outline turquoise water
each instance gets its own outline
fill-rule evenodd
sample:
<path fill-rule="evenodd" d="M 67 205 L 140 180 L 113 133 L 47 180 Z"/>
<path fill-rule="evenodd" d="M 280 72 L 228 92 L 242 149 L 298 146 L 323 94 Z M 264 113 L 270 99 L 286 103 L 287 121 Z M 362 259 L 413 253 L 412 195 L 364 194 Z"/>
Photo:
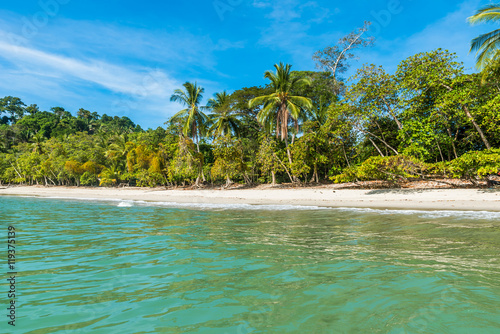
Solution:
<path fill-rule="evenodd" d="M 249 206 L 173 207 L 169 204 L 155 205 L 142 202 L 92 201 L 6 197 L 0 197 L 0 216 L 5 242 L 9 223 L 17 229 L 18 304 L 16 326 L 13 332 L 2 314 L 0 328 L 6 333 L 290 333 L 500 333 L 500 213 L 485 213 L 416 212 L 313 208 L 298 210 L 285 207 L 265 207 L 261 210 Z M 7 306 L 7 294 L 0 292 L 1 304 Z"/>

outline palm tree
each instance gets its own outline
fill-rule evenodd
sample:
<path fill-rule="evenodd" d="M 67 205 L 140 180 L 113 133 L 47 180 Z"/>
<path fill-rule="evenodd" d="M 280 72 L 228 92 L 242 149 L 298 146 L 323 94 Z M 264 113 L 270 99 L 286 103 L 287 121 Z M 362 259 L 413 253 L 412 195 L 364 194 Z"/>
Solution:
<path fill-rule="evenodd" d="M 229 96 L 225 90 L 221 93 L 216 93 L 213 98 L 209 99 L 207 106 L 209 108 L 214 112 L 209 115 L 211 125 L 208 132 L 213 134 L 215 138 L 216 137 L 233 133 L 237 135 L 239 134 L 239 130 L 241 126 L 241 122 L 237 117 L 242 115 L 231 110 Z"/>
<path fill-rule="evenodd" d="M 475 38 L 471 41 L 471 48 L 469 52 L 476 51 L 477 55 L 476 66 L 479 70 L 483 68 L 488 64 L 488 61 L 497 58 L 500 54 L 500 28 L 482 35 Z M 492 4 L 487 6 L 486 6 L 476 12 L 476 14 L 468 18 L 469 24 L 476 24 L 486 22 L 492 22 L 500 20 L 500 4 Z"/>
<path fill-rule="evenodd" d="M 306 118 L 314 123 L 314 128 L 319 128 L 324 124 L 326 123 L 328 117 L 328 113 L 330 105 L 330 101 L 329 101 L 323 96 L 321 96 L 319 101 L 317 105 L 316 103 L 313 108 L 308 110 L 308 114 Z"/>
<path fill-rule="evenodd" d="M 198 152 L 200 152 L 199 145 L 199 139 L 204 133 L 204 128 L 208 119 L 206 115 L 201 111 L 207 108 L 200 105 L 203 97 L 204 88 L 197 86 L 197 83 L 187 82 L 183 84 L 185 91 L 180 89 L 176 89 L 170 99 L 170 101 L 177 102 L 187 106 L 187 108 L 180 111 L 171 118 L 174 119 L 185 118 L 185 121 L 183 129 L 183 134 L 187 137 L 189 132 L 196 143 Z"/>
<path fill-rule="evenodd" d="M 311 99 L 301 96 L 296 96 L 292 95 L 292 91 L 302 84 L 311 85 L 310 79 L 294 77 L 291 73 L 291 65 L 287 64 L 285 65 L 280 62 L 280 64 L 275 64 L 276 74 L 266 70 L 264 77 L 270 80 L 274 93 L 257 97 L 249 101 L 249 107 L 253 108 L 258 105 L 264 105 L 257 115 L 257 120 L 266 128 L 271 122 L 276 121 L 276 137 L 285 140 L 287 154 L 290 166 L 292 165 L 292 159 L 288 142 L 288 123 L 293 120 L 295 124 L 296 131 L 298 131 L 298 119 L 303 109 L 312 109 L 313 107 Z M 295 177 L 290 177 L 292 182 L 299 180 Z"/>
<path fill-rule="evenodd" d="M 297 121 L 302 109 L 312 109 L 312 104 L 311 99 L 304 97 L 291 95 L 292 90 L 301 84 L 311 85 L 311 81 L 309 79 L 293 77 L 290 70 L 292 65 L 280 63 L 275 65 L 276 74 L 266 70 L 264 77 L 270 80 L 274 93 L 257 97 L 249 101 L 249 107 L 253 108 L 258 105 L 263 105 L 262 109 L 257 116 L 257 120 L 263 125 L 271 118 L 275 118 L 276 124 L 276 135 L 278 139 L 281 135 L 281 140 L 287 140 L 288 134 L 288 124 L 290 120 L 294 121 L 296 126 L 298 125 Z"/>

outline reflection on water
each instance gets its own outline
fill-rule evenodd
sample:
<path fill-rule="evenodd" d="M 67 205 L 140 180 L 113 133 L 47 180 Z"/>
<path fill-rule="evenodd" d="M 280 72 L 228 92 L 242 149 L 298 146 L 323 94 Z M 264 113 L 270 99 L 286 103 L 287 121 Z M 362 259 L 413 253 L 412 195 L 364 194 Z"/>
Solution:
<path fill-rule="evenodd" d="M 479 219 L 471 219 L 470 214 L 459 215 L 348 210 L 194 210 L 149 205 L 145 203 L 101 202 L 84 202 L 27 198 L 0 197 L 4 227 L 11 222 L 18 229 L 19 279 L 20 294 L 17 328 L 27 333 L 371 333 L 497 333 L 500 328 L 500 265 L 498 257 L 500 246 L 500 221 L 483 213 Z"/>

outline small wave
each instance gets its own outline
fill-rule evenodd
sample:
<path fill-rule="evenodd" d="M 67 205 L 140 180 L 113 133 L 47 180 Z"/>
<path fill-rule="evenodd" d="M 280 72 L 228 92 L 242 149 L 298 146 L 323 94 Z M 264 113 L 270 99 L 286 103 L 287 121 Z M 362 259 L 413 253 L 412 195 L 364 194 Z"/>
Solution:
<path fill-rule="evenodd" d="M 438 210 L 434 211 L 412 210 L 383 209 L 359 208 L 351 208 L 344 207 L 340 208 L 333 208 L 341 211 L 349 211 L 363 213 L 367 213 L 387 215 L 393 215 L 397 214 L 402 215 L 416 215 L 422 218 L 429 218 L 433 219 L 442 218 L 452 218 L 475 219 L 485 219 L 489 220 L 494 219 L 500 219 L 500 212 L 486 211 L 472 211 Z"/>
<path fill-rule="evenodd" d="M 250 210 L 273 211 L 291 211 L 295 210 L 302 211 L 311 210 L 317 210 L 346 211 L 356 213 L 376 214 L 387 215 L 414 215 L 423 218 L 431 219 L 448 218 L 491 220 L 500 220 L 500 212 L 492 211 L 470 211 L 448 210 L 415 210 L 410 209 L 406 210 L 398 209 L 380 209 L 347 207 L 304 206 L 298 205 L 273 205 L 221 203 L 197 203 L 163 202 L 119 199 L 113 198 L 76 198 L 57 196 L 44 197 L 36 196 L 19 196 L 23 197 L 47 198 L 56 199 L 78 201 L 107 202 L 118 203 L 116 207 L 147 206 L 155 206 L 199 210 Z"/>

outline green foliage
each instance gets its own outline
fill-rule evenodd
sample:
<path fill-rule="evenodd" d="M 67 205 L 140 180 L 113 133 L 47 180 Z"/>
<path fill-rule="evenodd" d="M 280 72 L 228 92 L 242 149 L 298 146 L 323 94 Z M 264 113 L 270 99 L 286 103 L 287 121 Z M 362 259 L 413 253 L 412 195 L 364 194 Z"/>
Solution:
<path fill-rule="evenodd" d="M 257 161 L 261 167 L 261 171 L 264 175 L 268 175 L 270 172 L 274 175 L 279 172 L 283 171 L 282 165 L 278 156 L 278 145 L 275 139 L 267 135 L 261 137 L 260 145 L 259 149 L 257 153 Z"/>
<path fill-rule="evenodd" d="M 448 167 L 453 177 L 472 180 L 486 176 L 490 174 L 496 174 L 500 172 L 500 149 L 490 149 L 492 150 L 477 151 L 469 152 L 454 160 L 449 163 Z"/>
<path fill-rule="evenodd" d="M 267 71 L 264 76 L 271 81 L 264 87 L 246 87 L 229 94 L 225 92 L 215 94 L 206 107 L 201 106 L 203 89 L 195 84 L 185 83 L 182 90 L 175 90 L 171 99 L 186 106 L 167 122 L 167 127 L 143 130 L 126 117 L 102 115 L 83 108 L 73 113 L 58 106 L 44 112 L 35 104 L 27 105 L 18 98 L 10 96 L 0 99 L 0 182 L 17 184 L 117 186 L 124 183 L 146 187 L 188 185 L 200 186 L 204 182 L 272 182 L 321 182 L 329 177 L 336 182 L 359 180 L 402 180 L 421 177 L 458 177 L 473 181 L 498 170 L 500 139 L 500 64 L 496 61 L 489 61 L 482 74 L 466 74 L 454 54 L 440 49 L 416 54 L 402 61 L 393 75 L 376 65 L 366 65 L 360 68 L 350 82 L 339 81 L 332 73 L 342 73 L 347 67 L 348 58 L 342 58 L 343 46 L 324 49 L 317 59 L 328 72 L 292 71 L 290 65 L 276 64 L 276 72 Z M 364 32 L 360 30 L 343 39 L 344 44 Z M 339 58 L 341 67 L 333 68 Z M 209 117 L 203 112 L 210 108 Z"/>
<path fill-rule="evenodd" d="M 190 135 L 196 142 L 205 134 L 206 126 L 209 118 L 201 111 L 207 107 L 201 107 L 200 104 L 203 98 L 204 88 L 200 87 L 195 83 L 187 82 L 183 84 L 185 90 L 176 89 L 170 99 L 171 101 L 179 103 L 187 107 L 187 108 L 180 111 L 172 117 L 173 121 L 178 120 L 185 125 L 183 125 L 182 133 L 186 136 Z"/>
<path fill-rule="evenodd" d="M 288 126 L 289 120 L 295 122 L 298 127 L 297 121 L 303 109 L 312 109 L 312 104 L 311 99 L 303 96 L 295 96 L 291 93 L 299 87 L 305 85 L 311 85 L 310 79 L 293 76 L 291 72 L 291 65 L 281 63 L 275 64 L 276 74 L 269 71 L 265 72 L 264 77 L 270 80 L 274 93 L 257 97 L 249 101 L 249 109 L 259 105 L 263 105 L 263 107 L 257 115 L 257 119 L 265 128 L 270 129 L 270 125 L 274 122 L 276 123 L 276 138 L 281 137 L 282 142 L 288 135 Z"/>
<path fill-rule="evenodd" d="M 425 168 L 425 164 L 419 160 L 410 156 L 398 155 L 399 156 L 381 157 L 372 157 L 360 164 L 360 165 L 348 168 L 341 174 L 330 178 L 336 183 L 350 182 L 357 181 L 382 180 L 392 181 L 404 179 L 417 178 L 421 176 L 422 172 Z"/>
<path fill-rule="evenodd" d="M 228 184 L 232 182 L 231 179 L 241 175 L 245 172 L 246 166 L 243 161 L 243 149 L 240 141 L 228 135 L 224 136 L 220 136 L 215 140 L 213 152 L 215 159 L 214 165 L 211 170 L 211 174 L 214 179 L 219 179 L 224 178 Z"/>
<path fill-rule="evenodd" d="M 98 177 L 94 174 L 90 172 L 87 171 L 82 174 L 80 178 L 80 184 L 84 186 L 97 186 L 99 183 Z"/>

